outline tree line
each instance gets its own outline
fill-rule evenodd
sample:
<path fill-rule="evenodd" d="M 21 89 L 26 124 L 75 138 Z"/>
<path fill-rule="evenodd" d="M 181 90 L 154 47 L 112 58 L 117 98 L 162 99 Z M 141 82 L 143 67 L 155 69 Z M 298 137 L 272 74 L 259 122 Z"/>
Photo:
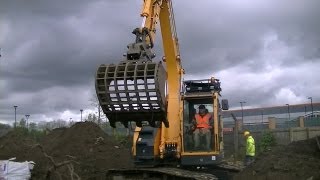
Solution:
<path fill-rule="evenodd" d="M 47 129 L 51 130 L 56 128 L 69 127 L 75 124 L 77 122 L 72 120 L 68 121 L 62 119 L 58 119 L 51 121 L 47 121 L 31 122 L 27 124 L 27 122 L 25 118 L 21 118 L 20 121 L 17 122 L 16 127 L 29 128 L 27 129 L 34 130 L 43 130 Z M 101 120 L 101 117 L 99 121 L 97 115 L 91 113 L 86 117 L 85 117 L 83 121 L 88 121 L 96 123 L 99 125 L 104 124 Z M 0 124 L 0 129 L 7 128 L 7 129 L 11 127 L 10 125 L 6 124 Z M 15 124 L 13 124 L 13 127 L 15 127 Z"/>

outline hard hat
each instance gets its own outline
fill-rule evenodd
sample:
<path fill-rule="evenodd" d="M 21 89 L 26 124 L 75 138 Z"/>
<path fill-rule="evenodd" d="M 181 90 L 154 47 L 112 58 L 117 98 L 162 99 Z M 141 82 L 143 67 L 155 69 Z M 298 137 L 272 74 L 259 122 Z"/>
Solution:
<path fill-rule="evenodd" d="M 244 136 L 246 136 L 250 134 L 250 132 L 249 131 L 245 131 L 244 134 Z"/>

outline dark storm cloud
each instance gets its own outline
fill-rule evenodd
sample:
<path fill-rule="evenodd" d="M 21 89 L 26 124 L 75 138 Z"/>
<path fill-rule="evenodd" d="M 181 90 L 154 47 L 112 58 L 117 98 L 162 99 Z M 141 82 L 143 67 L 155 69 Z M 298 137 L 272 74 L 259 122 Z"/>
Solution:
<path fill-rule="evenodd" d="M 189 9 L 181 7 L 176 15 L 181 20 L 177 22 L 179 32 L 181 45 L 182 57 L 185 57 L 183 64 L 187 72 L 205 79 L 208 74 L 221 76 L 225 97 L 229 98 L 233 108 L 239 107 L 239 102 L 245 100 L 249 106 L 269 106 L 277 104 L 281 105 L 287 103 L 304 103 L 308 101 L 305 97 L 310 96 L 318 98 L 316 91 L 319 87 L 320 79 L 317 70 L 313 68 L 320 65 L 319 47 L 320 43 L 319 34 L 320 23 L 317 19 L 320 15 L 316 7 L 320 5 L 319 1 L 280 1 L 211 1 L 193 3 L 193 9 L 189 14 Z M 205 8 L 199 10 L 202 3 L 206 4 Z"/>
<path fill-rule="evenodd" d="M 127 41 L 131 38 L 125 30 L 121 31 L 121 25 L 116 24 L 108 28 L 109 21 L 105 17 L 111 18 L 113 12 L 102 10 L 112 10 L 112 4 L 104 3 L 105 9 L 98 8 L 92 3 L 91 8 L 101 10 L 97 12 L 100 16 L 96 15 L 91 17 L 85 12 L 74 17 L 72 13 L 80 13 L 72 9 L 64 8 L 55 13 L 60 14 L 55 17 L 51 8 L 58 8 L 61 4 L 52 5 L 51 4 L 40 4 L 36 6 L 42 11 L 37 11 L 24 18 L 16 18 L 14 22 L 9 20 L 9 29 L 14 31 L 16 36 L 8 36 L 8 43 L 4 46 L 7 59 L 13 59 L 4 71 L 4 76 L 8 76 L 17 79 L 16 83 L 10 84 L 9 89 L 15 91 L 20 89 L 23 84 L 23 91 L 39 89 L 59 85 L 66 86 L 71 85 L 79 85 L 92 79 L 98 64 L 116 61 L 121 58 L 125 46 L 123 42 Z M 73 7 L 76 9 L 86 11 L 91 9 L 84 9 L 88 4 L 82 4 L 84 7 Z M 43 17 L 37 13 L 49 15 L 54 17 L 54 19 Z M 41 21 L 35 21 L 41 16 Z M 49 9 L 48 14 L 46 13 L 45 9 Z M 34 9 L 29 9 L 32 13 Z M 95 2 L 98 4 L 102 2 Z M 34 82 L 32 85 L 30 81 Z"/>
<path fill-rule="evenodd" d="M 320 17 L 320 12 L 314 7 L 319 7 L 320 1 L 311 1 L 307 3 L 304 1 L 286 1 L 282 2 L 274 1 L 258 1 L 260 2 L 246 1 L 241 2 L 231 1 L 226 2 L 218 1 L 208 1 L 193 3 L 188 1 L 184 4 L 190 8 L 179 6 L 176 9 L 176 18 L 180 18 L 177 24 L 180 37 L 182 56 L 187 59 L 184 63 L 186 70 L 191 73 L 197 73 L 202 64 L 194 64 L 193 58 L 200 62 L 204 62 L 204 66 L 208 65 L 208 62 L 215 63 L 213 71 L 216 71 L 243 63 L 255 57 L 259 51 L 264 47 L 261 44 L 261 37 L 270 31 L 275 31 L 278 35 L 280 40 L 283 40 L 287 46 L 296 46 L 296 48 L 306 59 L 300 59 L 300 61 L 310 60 L 309 57 L 319 57 L 317 46 L 320 42 L 318 36 L 320 24 L 316 17 Z M 205 8 L 200 10 L 201 6 Z"/>
<path fill-rule="evenodd" d="M 129 8 L 134 6 L 134 1 L 131 5 L 123 1 L 112 2 L 100 1 L 79 1 L 75 2 L 53 1 L 33 1 L 26 4 L 20 1 L 1 1 L 1 18 L 2 16 L 1 39 L 2 56 L 1 69 L 1 120 L 8 119 L 8 112 L 12 112 L 12 105 L 18 105 L 19 109 L 18 113 L 47 114 L 54 112 L 62 112 L 66 110 L 74 111 L 74 109 L 86 108 L 90 108 L 89 96 L 93 93 L 95 71 L 99 64 L 115 62 L 121 60 L 123 51 L 125 53 L 125 45 L 134 38 L 130 33 L 134 26 L 128 24 L 124 21 L 135 21 L 140 15 L 129 17 L 124 13 L 119 13 L 116 9 L 125 8 L 127 13 L 137 10 L 134 8 Z"/>
<path fill-rule="evenodd" d="M 319 98 L 315 92 L 319 88 L 320 81 L 316 74 L 315 66 L 320 65 L 319 61 L 320 51 L 320 22 L 317 17 L 320 17 L 320 1 L 281 1 L 271 0 L 259 1 L 243 0 L 217 1 L 205 0 L 196 1 L 173 1 L 183 67 L 189 77 L 205 78 L 209 75 L 216 75 L 223 80 L 223 94 L 230 99 L 233 107 L 238 106 L 238 102 L 246 99 L 252 106 L 282 104 L 286 101 L 295 102 L 303 102 L 307 95 Z M 97 66 L 103 63 L 113 63 L 120 61 L 128 43 L 132 42 L 134 38 L 131 32 L 134 28 L 139 27 L 141 23 L 140 13 L 142 1 L 117 0 L 71 1 L 29 1 L 7 0 L 0 2 L 1 32 L 0 43 L 2 50 L 0 78 L 1 85 L 0 104 L 0 120 L 12 119 L 13 105 L 19 105 L 19 113 L 33 113 L 40 120 L 43 115 L 54 118 L 66 110 L 76 115 L 80 108 L 91 108 L 89 100 L 94 92 L 94 77 Z M 162 49 L 162 42 L 159 29 L 156 40 L 157 61 L 163 56 Z M 306 90 L 301 89 L 301 84 L 310 88 Z"/>

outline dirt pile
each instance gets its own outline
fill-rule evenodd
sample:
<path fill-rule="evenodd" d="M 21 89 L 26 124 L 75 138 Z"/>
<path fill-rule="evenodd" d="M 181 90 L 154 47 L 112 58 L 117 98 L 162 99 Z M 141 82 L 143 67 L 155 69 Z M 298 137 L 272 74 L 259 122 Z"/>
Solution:
<path fill-rule="evenodd" d="M 33 140 L 33 139 L 27 136 L 24 132 L 20 131 L 17 132 L 11 131 L 6 134 L 6 135 L 1 137 L 0 140 L 0 159 L 3 160 L 10 158 L 16 157 L 17 160 L 20 161 L 28 159 L 28 155 L 31 151 L 31 149 L 32 145 L 37 143 Z"/>
<path fill-rule="evenodd" d="M 280 146 L 276 147 L 270 151 L 262 154 L 257 157 L 255 163 L 254 163 L 248 167 L 242 172 L 238 174 L 233 178 L 236 180 L 248 179 L 263 180 L 274 180 L 278 179 L 289 180 L 306 180 L 309 178 L 314 180 L 316 179 L 320 179 L 320 150 L 317 145 L 316 138 L 294 142 L 286 146 Z M 320 140 L 320 136 L 318 136 L 319 141 Z"/>
<path fill-rule="evenodd" d="M 7 146 L 12 152 L 1 152 L 0 157 L 3 159 L 14 157 L 19 157 L 18 160 L 23 161 L 23 160 L 34 161 L 36 164 L 33 174 L 33 179 L 44 179 L 49 169 L 51 168 L 51 179 L 70 179 L 70 172 L 72 171 L 79 176 L 83 179 L 103 179 L 106 170 L 113 168 L 125 168 L 132 167 L 133 165 L 130 154 L 129 148 L 123 146 L 117 142 L 111 137 L 105 134 L 95 123 L 89 122 L 79 122 L 69 128 L 63 128 L 55 129 L 43 138 L 37 147 L 35 142 L 29 141 L 22 137 L 17 137 L 9 134 L 1 139 L 0 140 L 0 145 Z M 53 159 L 57 168 L 53 169 Z"/>

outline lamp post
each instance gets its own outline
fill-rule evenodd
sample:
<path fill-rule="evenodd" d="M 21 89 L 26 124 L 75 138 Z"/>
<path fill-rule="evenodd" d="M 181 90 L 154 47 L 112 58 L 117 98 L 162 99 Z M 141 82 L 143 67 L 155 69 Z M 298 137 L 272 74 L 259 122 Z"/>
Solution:
<path fill-rule="evenodd" d="M 288 115 L 289 119 L 287 120 L 290 120 L 290 105 L 288 104 L 286 104 L 288 108 Z"/>
<path fill-rule="evenodd" d="M 304 106 L 305 114 L 306 117 L 307 108 L 308 107 Z"/>
<path fill-rule="evenodd" d="M 311 106 L 312 112 L 311 117 L 313 117 L 313 106 L 312 97 L 309 97 L 307 98 L 311 100 Z"/>
<path fill-rule="evenodd" d="M 26 124 L 28 130 L 28 120 L 30 116 L 28 113 L 26 116 L 25 114 L 26 120 Z"/>
<path fill-rule="evenodd" d="M 100 105 L 98 105 L 98 125 L 100 125 L 101 124 L 100 119 Z"/>
<path fill-rule="evenodd" d="M 263 125 L 263 117 L 264 113 L 263 115 L 263 110 L 262 108 L 261 113 L 262 117 L 261 122 Z"/>
<path fill-rule="evenodd" d="M 16 110 L 18 106 L 15 105 L 14 107 L 15 111 L 15 119 L 14 128 L 16 128 L 16 123 L 17 125 L 16 118 Z"/>
<path fill-rule="evenodd" d="M 242 124 L 243 122 L 243 104 L 247 102 L 242 101 L 241 103 L 240 101 L 242 113 Z"/>
<path fill-rule="evenodd" d="M 83 109 L 80 109 L 81 115 L 81 123 L 82 121 L 82 115 Z"/>

